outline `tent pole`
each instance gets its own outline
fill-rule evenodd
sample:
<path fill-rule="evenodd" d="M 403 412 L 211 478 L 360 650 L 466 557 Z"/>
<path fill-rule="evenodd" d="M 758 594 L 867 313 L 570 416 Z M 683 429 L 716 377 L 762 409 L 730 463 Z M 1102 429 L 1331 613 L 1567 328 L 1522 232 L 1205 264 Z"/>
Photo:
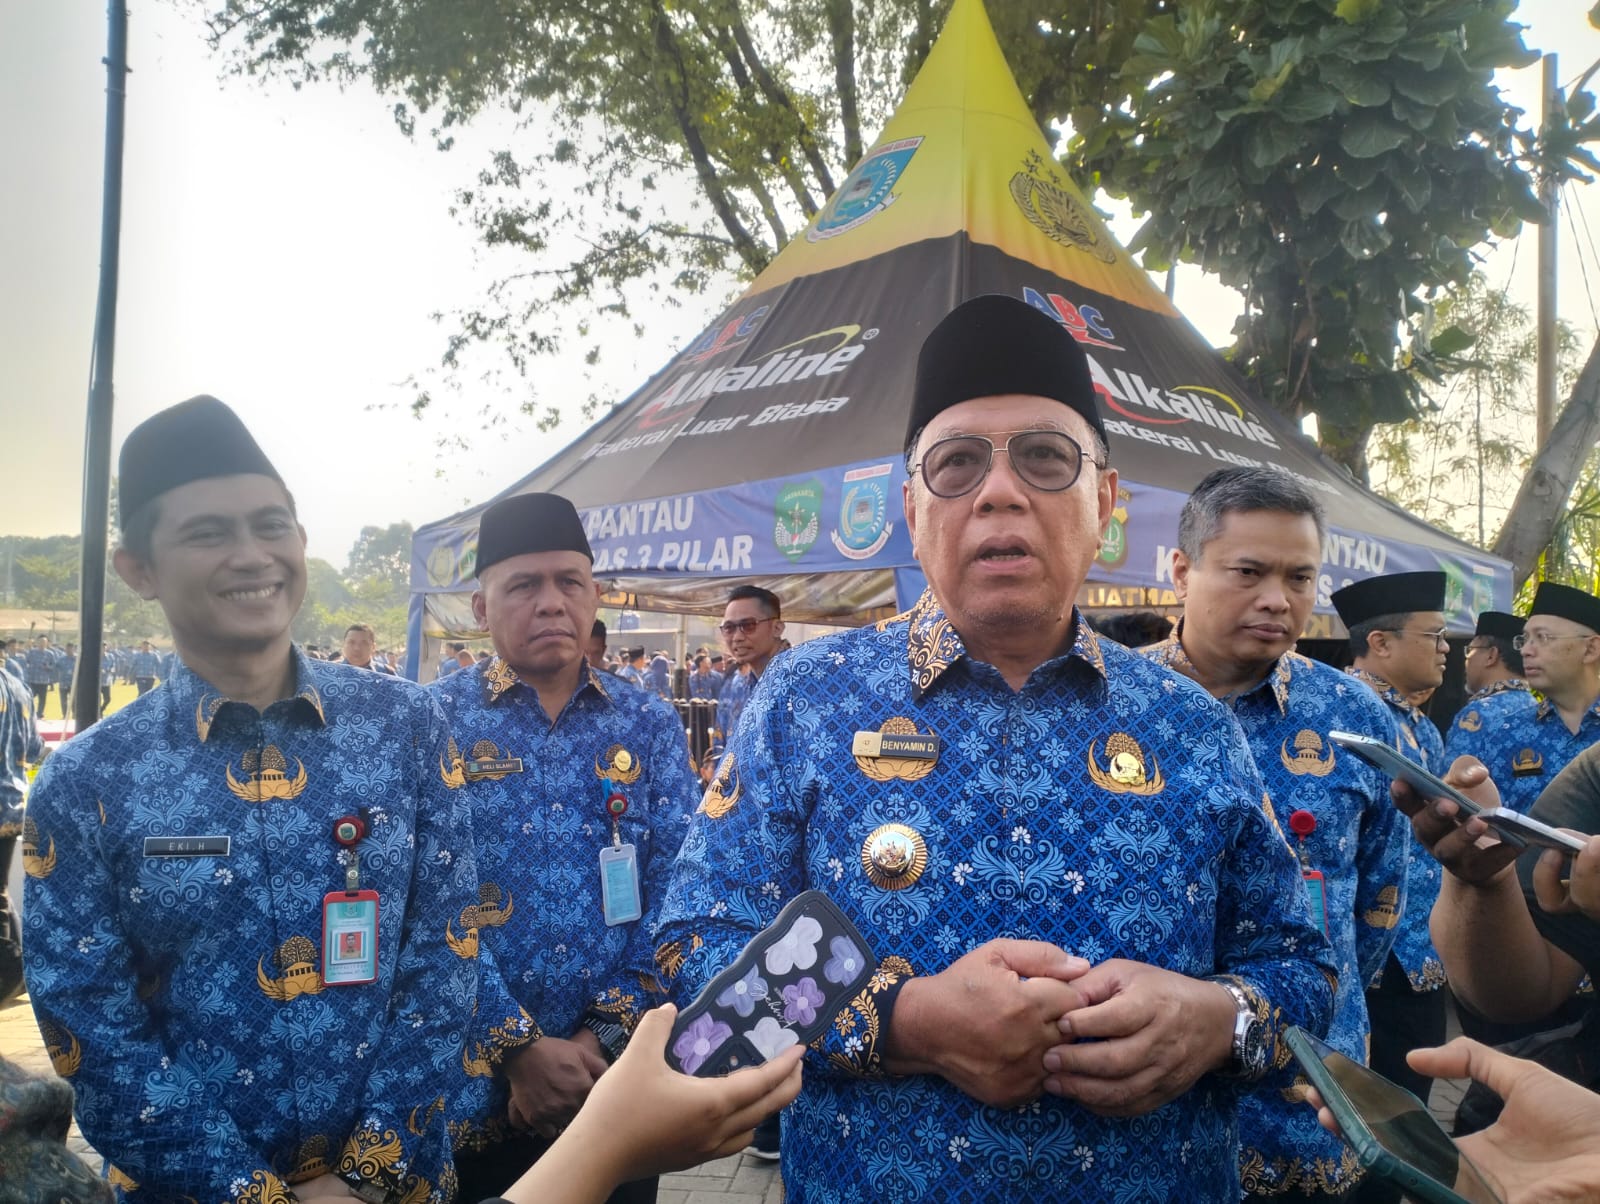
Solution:
<path fill-rule="evenodd" d="M 1557 248 L 1559 233 L 1559 193 L 1553 173 L 1546 173 L 1539 182 L 1540 201 L 1547 217 L 1538 229 L 1537 242 L 1538 260 L 1536 338 L 1536 452 L 1546 447 L 1554 421 L 1557 374 L 1557 344 L 1556 333 L 1557 311 Z M 1541 139 L 1547 134 L 1561 100 L 1557 80 L 1557 54 L 1550 53 L 1543 56 Z"/>

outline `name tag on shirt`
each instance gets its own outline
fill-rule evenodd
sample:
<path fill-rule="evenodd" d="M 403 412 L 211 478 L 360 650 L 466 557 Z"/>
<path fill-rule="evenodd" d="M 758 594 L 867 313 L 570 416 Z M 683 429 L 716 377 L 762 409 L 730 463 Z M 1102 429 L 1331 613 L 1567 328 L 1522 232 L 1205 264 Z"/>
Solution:
<path fill-rule="evenodd" d="M 523 761 L 519 758 L 499 758 L 470 760 L 465 763 L 464 771 L 467 780 L 477 780 L 487 778 L 498 778 L 510 774 L 523 772 Z"/>
<path fill-rule="evenodd" d="M 940 748 L 940 737 L 930 734 L 900 734 L 877 731 L 858 731 L 854 734 L 852 745 L 852 756 L 871 758 L 887 757 L 937 761 Z"/>
<path fill-rule="evenodd" d="M 147 858 L 172 857 L 230 856 L 231 851 L 231 837 L 224 835 L 202 836 L 147 837 L 143 840 L 143 856 Z"/>

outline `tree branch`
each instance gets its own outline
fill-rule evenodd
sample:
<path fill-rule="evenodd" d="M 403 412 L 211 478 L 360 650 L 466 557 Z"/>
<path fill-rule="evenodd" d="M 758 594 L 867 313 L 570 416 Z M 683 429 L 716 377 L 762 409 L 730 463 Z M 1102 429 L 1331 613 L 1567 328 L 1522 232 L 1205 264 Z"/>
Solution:
<path fill-rule="evenodd" d="M 771 103 L 786 110 L 795 122 L 796 138 L 825 195 L 831 195 L 835 190 L 835 186 L 814 134 L 794 105 L 787 91 L 772 75 L 763 62 L 736 4 L 734 4 L 731 25 L 732 33 L 762 92 Z M 806 214 L 808 218 L 814 214 L 815 208 L 810 208 Z"/>
<path fill-rule="evenodd" d="M 847 167 L 852 167 L 860 161 L 863 153 L 856 81 L 855 36 L 853 0 L 827 0 L 827 15 L 832 43 L 836 85 L 844 143 L 844 160 Z"/>

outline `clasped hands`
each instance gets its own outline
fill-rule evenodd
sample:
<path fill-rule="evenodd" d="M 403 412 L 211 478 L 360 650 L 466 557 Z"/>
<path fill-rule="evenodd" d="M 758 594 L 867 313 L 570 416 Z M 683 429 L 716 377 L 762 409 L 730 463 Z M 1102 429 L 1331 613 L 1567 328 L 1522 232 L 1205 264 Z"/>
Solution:
<path fill-rule="evenodd" d="M 886 1065 L 892 1072 L 937 1074 L 980 1102 L 999 1108 L 1019 1107 L 1047 1093 L 1071 1099 L 1103 1115 L 1132 1116 L 1154 1110 L 1186 1091 L 1203 1074 L 1226 1065 L 1231 1054 L 1234 1002 L 1219 984 L 1119 958 L 1094 965 L 1046 942 L 998 938 L 978 947 L 938 974 L 908 980 L 898 999 L 889 1028 Z"/>

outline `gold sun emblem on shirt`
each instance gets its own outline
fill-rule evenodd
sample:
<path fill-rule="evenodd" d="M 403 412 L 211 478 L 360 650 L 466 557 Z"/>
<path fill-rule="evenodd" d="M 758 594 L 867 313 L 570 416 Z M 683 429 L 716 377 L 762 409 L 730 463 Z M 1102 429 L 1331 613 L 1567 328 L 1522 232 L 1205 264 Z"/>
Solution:
<path fill-rule="evenodd" d="M 1164 790 L 1165 780 L 1153 757 L 1148 764 L 1140 744 L 1124 732 L 1113 732 L 1105 744 L 1106 764 L 1102 767 L 1097 758 L 1096 742 L 1092 741 L 1087 754 L 1088 770 L 1092 781 L 1101 788 L 1113 793 L 1126 793 L 1140 795 L 1154 795 Z"/>
<path fill-rule="evenodd" d="M 296 935 L 283 942 L 273 955 L 274 966 L 283 972 L 280 978 L 269 977 L 264 970 L 264 959 L 258 959 L 258 986 L 267 997 L 279 1001 L 290 1001 L 300 996 L 320 993 L 324 986 L 317 963 L 317 953 L 314 944 L 307 937 Z"/>
<path fill-rule="evenodd" d="M 296 758 L 296 774 L 291 778 L 288 773 L 287 759 L 277 746 L 269 744 L 259 751 L 247 750 L 241 758 L 241 771 L 246 777 L 242 783 L 233 775 L 231 764 L 226 768 L 226 779 L 229 790 L 236 796 L 246 801 L 290 800 L 299 796 L 307 784 L 307 775 L 303 762 Z"/>
<path fill-rule="evenodd" d="M 1280 760 L 1285 769 L 1295 775 L 1327 776 L 1335 766 L 1335 755 L 1332 747 L 1328 748 L 1326 757 L 1322 756 L 1323 742 L 1316 732 L 1309 729 L 1302 729 L 1294 738 L 1293 744 L 1294 752 L 1289 752 L 1289 743 L 1286 739 L 1280 746 Z"/>
<path fill-rule="evenodd" d="M 595 763 L 595 774 L 601 779 L 610 781 L 618 785 L 630 785 L 637 781 L 642 772 L 642 762 L 620 744 L 613 744 L 606 751 L 602 761 L 598 759 Z"/>

